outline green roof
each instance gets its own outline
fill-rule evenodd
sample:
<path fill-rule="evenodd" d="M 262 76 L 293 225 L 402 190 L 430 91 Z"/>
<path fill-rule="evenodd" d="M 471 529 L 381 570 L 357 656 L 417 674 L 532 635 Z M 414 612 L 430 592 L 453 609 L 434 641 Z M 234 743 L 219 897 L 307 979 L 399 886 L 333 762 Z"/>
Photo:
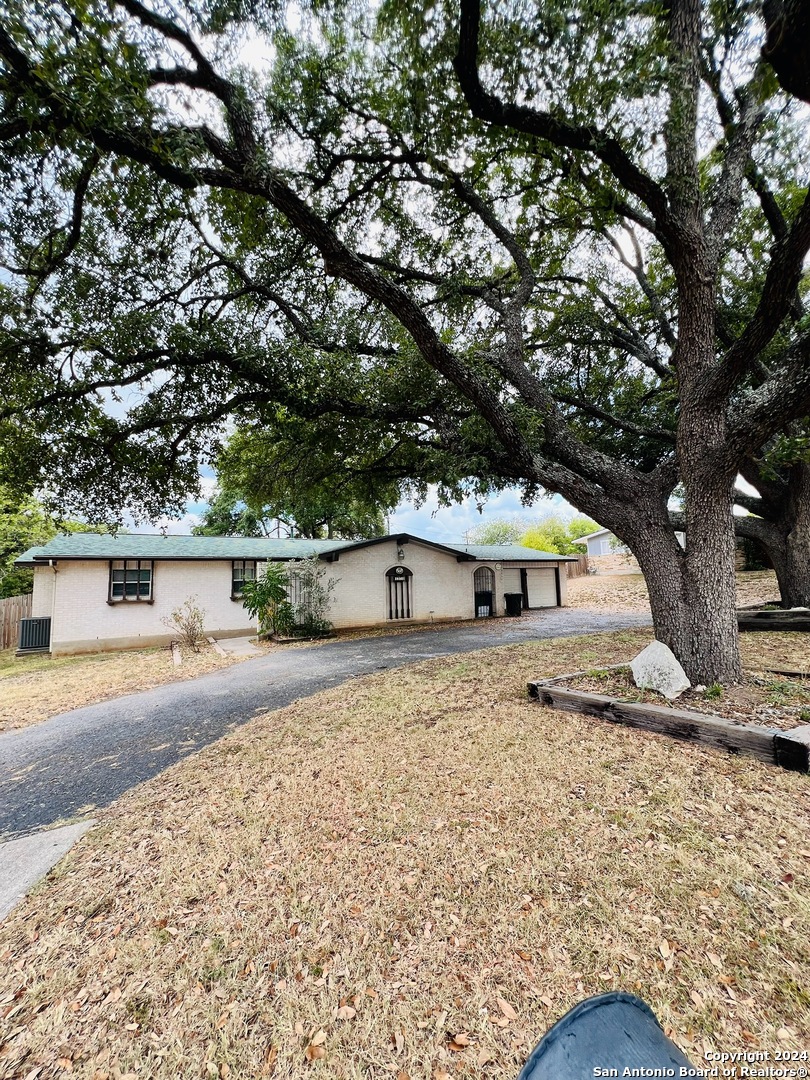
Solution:
<path fill-rule="evenodd" d="M 575 560 L 577 556 L 563 556 L 556 553 L 541 551 L 516 544 L 500 545 L 448 544 L 444 545 L 461 553 L 468 553 L 478 560 L 499 561 L 568 561 Z"/>
<path fill-rule="evenodd" d="M 17 565 L 34 565 L 44 559 L 193 559 L 226 560 L 239 559 L 276 560 L 305 558 L 314 553 L 320 554 L 345 547 L 351 542 L 338 540 L 280 539 L 265 538 L 223 537 L 147 534 L 106 534 L 79 533 L 58 536 L 45 545 L 29 549 L 15 561 Z"/>
<path fill-rule="evenodd" d="M 286 539 L 146 534 L 117 534 L 74 533 L 57 536 L 47 544 L 31 548 L 18 558 L 15 564 L 32 566 L 49 559 L 103 559 L 228 560 L 239 559 L 262 560 L 280 560 L 305 558 L 313 554 L 325 554 L 399 539 L 396 535 L 372 541 Z M 479 545 L 439 544 L 411 535 L 414 541 L 479 560 L 496 561 L 559 561 L 568 557 L 515 545 Z"/>

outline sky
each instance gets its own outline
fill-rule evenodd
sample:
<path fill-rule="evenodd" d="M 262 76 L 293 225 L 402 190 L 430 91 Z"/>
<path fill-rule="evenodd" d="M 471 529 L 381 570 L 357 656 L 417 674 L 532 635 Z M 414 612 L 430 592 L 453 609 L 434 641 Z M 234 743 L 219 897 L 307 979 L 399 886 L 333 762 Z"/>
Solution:
<path fill-rule="evenodd" d="M 388 518 L 388 531 L 392 533 L 405 532 L 438 542 L 451 543 L 463 543 L 469 530 L 494 519 L 515 518 L 535 520 L 553 513 L 567 519 L 580 514 L 561 495 L 555 495 L 541 498 L 528 507 L 522 505 L 518 489 L 508 489 L 491 497 L 479 514 L 476 499 L 470 498 L 449 507 L 440 507 L 433 488 L 426 502 L 418 509 L 411 501 L 400 504 Z M 138 524 L 136 532 L 158 532 L 164 528 L 169 535 L 189 534 L 206 508 L 205 498 L 201 501 L 188 504 L 184 517 L 176 519 L 163 518 L 153 526 Z M 213 475 L 203 475 L 201 479 L 204 498 L 212 493 L 215 482 Z"/>
<path fill-rule="evenodd" d="M 510 488 L 490 498 L 479 513 L 476 500 L 472 497 L 449 507 L 440 507 L 433 488 L 425 504 L 418 508 L 409 502 L 402 502 L 388 518 L 390 534 L 404 532 L 440 543 L 462 543 L 467 541 L 466 532 L 495 519 L 514 518 L 533 520 L 555 514 L 566 520 L 581 514 L 560 495 L 550 495 L 539 499 L 529 506 L 522 506 L 519 490 Z M 215 486 L 215 479 L 210 470 L 205 470 L 208 475 L 201 476 L 204 500 L 188 504 L 184 517 L 177 519 L 165 518 L 153 526 L 140 524 L 133 530 L 139 532 L 158 532 L 164 528 L 169 535 L 189 534 L 206 508 L 205 497 L 210 496 Z M 739 476 L 736 483 L 740 489 L 755 495 L 757 491 Z M 735 514 L 745 512 L 735 507 Z"/>

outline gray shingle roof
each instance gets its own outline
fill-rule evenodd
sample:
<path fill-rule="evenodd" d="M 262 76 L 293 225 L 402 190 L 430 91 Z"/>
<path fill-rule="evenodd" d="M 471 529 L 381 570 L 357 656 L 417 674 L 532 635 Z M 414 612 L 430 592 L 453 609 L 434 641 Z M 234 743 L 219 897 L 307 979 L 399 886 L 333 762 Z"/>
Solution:
<path fill-rule="evenodd" d="M 469 553 L 479 560 L 514 561 L 569 561 L 576 558 L 575 556 L 563 556 L 558 554 L 541 551 L 515 544 L 503 545 L 448 544 L 444 546 L 463 553 Z"/>
<path fill-rule="evenodd" d="M 18 565 L 31 565 L 44 558 L 89 559 L 249 559 L 291 559 L 304 558 L 314 553 L 320 554 L 347 546 L 348 541 L 334 540 L 280 539 L 233 537 L 164 536 L 157 534 L 119 534 L 115 536 L 100 534 L 80 533 L 59 536 L 45 545 L 29 549 L 16 561 Z"/>
<path fill-rule="evenodd" d="M 357 547 L 355 541 L 229 537 L 165 536 L 157 534 L 120 534 L 113 536 L 105 534 L 79 533 L 58 536 L 47 544 L 31 548 L 16 560 L 16 565 L 33 565 L 47 559 L 155 559 L 180 560 L 187 559 L 230 560 L 234 559 L 277 560 L 304 558 L 314 553 L 321 554 Z M 467 555 L 477 560 L 500 561 L 559 561 L 567 557 L 514 545 L 479 545 L 443 544 L 433 546 Z M 415 541 L 432 545 L 431 541 L 413 537 Z"/>

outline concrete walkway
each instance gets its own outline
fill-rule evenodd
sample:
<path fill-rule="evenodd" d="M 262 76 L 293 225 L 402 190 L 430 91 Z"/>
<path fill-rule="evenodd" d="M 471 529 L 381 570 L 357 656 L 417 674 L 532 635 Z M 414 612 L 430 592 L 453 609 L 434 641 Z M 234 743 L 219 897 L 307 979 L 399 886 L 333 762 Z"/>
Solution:
<path fill-rule="evenodd" d="M 261 656 L 265 655 L 264 650 L 256 647 L 252 642 L 251 637 L 220 638 L 215 640 L 225 654 L 242 657 Z"/>
<path fill-rule="evenodd" d="M 73 825 L 47 830 L 0 844 L 0 921 L 24 898 L 31 887 L 44 877 L 94 823 L 92 818 Z"/>

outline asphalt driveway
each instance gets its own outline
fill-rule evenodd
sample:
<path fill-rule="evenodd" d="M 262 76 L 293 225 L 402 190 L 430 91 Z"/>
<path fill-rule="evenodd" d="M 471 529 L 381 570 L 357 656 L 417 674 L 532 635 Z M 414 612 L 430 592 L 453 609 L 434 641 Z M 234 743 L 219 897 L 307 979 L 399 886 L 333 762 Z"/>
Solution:
<path fill-rule="evenodd" d="M 190 680 L 163 686 L 59 715 L 37 726 L 0 735 L 0 837 L 8 839 L 63 822 L 88 817 L 130 789 L 260 713 L 278 708 L 354 677 L 435 657 L 527 640 L 532 637 L 547 638 L 650 625 L 649 614 L 605 614 L 579 609 L 551 609 L 517 619 L 488 620 L 459 627 L 438 627 L 403 635 L 331 642 L 304 649 L 281 650 Z"/>

